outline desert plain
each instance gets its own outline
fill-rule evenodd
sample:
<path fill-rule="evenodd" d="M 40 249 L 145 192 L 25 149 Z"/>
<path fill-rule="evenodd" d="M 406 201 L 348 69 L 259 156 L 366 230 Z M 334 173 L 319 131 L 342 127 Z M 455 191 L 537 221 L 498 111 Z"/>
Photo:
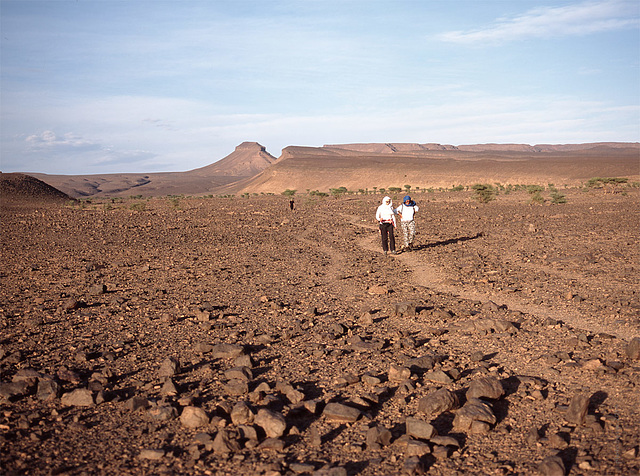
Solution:
<path fill-rule="evenodd" d="M 281 157 L 273 166 L 261 147 L 244 143 L 219 170 L 232 170 L 230 177 L 192 173 L 180 177 L 53 177 L 79 201 L 38 180 L 19 174 L 1 174 L 0 349 L 0 467 L 5 475 L 181 474 L 330 475 L 454 474 L 501 475 L 631 475 L 640 473 L 640 330 L 639 257 L 640 190 L 634 178 L 606 187 L 580 180 L 595 171 L 574 164 L 571 180 L 562 185 L 566 163 L 556 166 L 555 186 L 542 182 L 538 195 L 529 187 L 498 187 L 494 199 L 483 203 L 471 186 L 414 188 L 409 192 L 418 203 L 416 248 L 384 256 L 374 214 L 384 194 L 372 187 L 352 193 L 304 193 L 304 171 L 314 153 L 327 157 L 327 150 L 304 151 L 299 161 Z M 316 186 L 377 175 L 362 157 L 350 163 L 351 176 L 337 157 L 333 174 L 313 173 Z M 134 196 L 136 190 L 180 185 L 203 186 L 201 195 Z M 419 161 L 382 154 L 373 158 L 387 170 L 424 167 Z M 475 162 L 478 175 L 497 157 L 461 160 L 459 172 Z M 213 182 L 222 190 L 237 178 L 236 193 L 202 195 Z M 637 173 L 637 146 L 619 167 Z M 246 193 L 249 184 L 276 187 L 278 193 Z M 517 163 L 531 159 L 518 156 L 507 165 L 513 174 L 526 174 Z M 397 206 L 408 190 L 386 190 Z M 297 188 L 292 209 L 283 188 Z M 538 165 L 537 177 L 547 179 L 550 167 Z M 593 152 L 589 167 L 597 167 L 598 152 Z M 104 189 L 121 191 L 114 197 L 104 196 Z M 448 161 L 439 172 L 446 181 Z"/>
<path fill-rule="evenodd" d="M 489 203 L 478 202 L 470 190 L 411 193 L 418 203 L 416 250 L 383 256 L 374 217 L 381 194 L 328 196 L 296 194 L 294 211 L 284 195 L 240 197 L 176 197 L 105 199 L 77 202 L 41 195 L 36 199 L 3 200 L 0 323 L 1 412 L 0 417 L 0 464 L 3 474 L 311 474 L 315 475 L 462 474 L 639 474 L 640 404 L 638 258 L 639 188 L 626 187 L 617 193 L 581 188 L 562 189 L 566 204 L 534 203 L 525 189 L 501 194 Z M 404 192 L 392 195 L 397 204 Z"/>

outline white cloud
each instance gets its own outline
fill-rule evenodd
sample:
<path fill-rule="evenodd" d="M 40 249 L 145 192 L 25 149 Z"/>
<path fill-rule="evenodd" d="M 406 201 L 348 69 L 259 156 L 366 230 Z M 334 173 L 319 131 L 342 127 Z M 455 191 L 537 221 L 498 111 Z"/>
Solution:
<path fill-rule="evenodd" d="M 102 148 L 99 144 L 80 137 L 73 133 L 64 133 L 61 137 L 57 136 L 55 132 L 50 130 L 46 130 L 42 132 L 30 135 L 25 140 L 32 151 L 41 150 L 57 150 L 70 152 L 77 151 L 97 150 Z"/>
<path fill-rule="evenodd" d="M 486 43 L 500 43 L 531 38 L 554 38 L 566 36 L 577 36 L 638 27 L 640 23 L 638 16 L 638 8 L 636 0 L 608 0 L 604 1 L 587 2 L 561 7 L 542 7 L 533 9 L 520 16 L 498 19 L 494 25 L 476 30 L 464 31 L 451 31 L 438 35 L 440 39 L 447 42 L 471 44 Z"/>

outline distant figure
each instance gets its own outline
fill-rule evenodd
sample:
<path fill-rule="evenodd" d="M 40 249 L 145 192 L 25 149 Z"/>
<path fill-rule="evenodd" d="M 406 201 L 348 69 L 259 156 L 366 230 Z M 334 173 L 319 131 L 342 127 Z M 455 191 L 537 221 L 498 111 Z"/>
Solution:
<path fill-rule="evenodd" d="M 294 210 L 294 199 L 292 198 L 291 197 L 289 202 L 290 208 L 290 210 Z"/>
<path fill-rule="evenodd" d="M 395 247 L 395 242 L 394 229 L 396 226 L 395 212 L 392 205 L 392 201 L 390 197 L 386 196 L 382 199 L 382 204 L 377 208 L 376 215 L 376 221 L 378 222 L 381 235 L 382 246 L 385 256 L 390 249 L 391 254 L 396 254 Z"/>
<path fill-rule="evenodd" d="M 416 225 L 414 220 L 415 212 L 419 212 L 419 208 L 414 200 L 408 195 L 403 198 L 403 203 L 395 210 L 400 216 L 400 221 L 404 239 L 404 245 L 402 250 L 410 250 L 413 248 L 416 231 Z"/>

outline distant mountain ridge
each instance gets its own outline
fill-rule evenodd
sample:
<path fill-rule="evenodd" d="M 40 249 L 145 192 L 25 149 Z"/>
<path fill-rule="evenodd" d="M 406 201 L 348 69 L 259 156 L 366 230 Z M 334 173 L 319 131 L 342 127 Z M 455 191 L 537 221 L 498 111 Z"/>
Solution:
<path fill-rule="evenodd" d="M 453 185 L 479 183 L 538 183 L 577 184 L 596 176 L 623 176 L 635 180 L 640 174 L 640 143 L 621 143 L 609 142 L 556 145 L 499 144 L 445 145 L 434 143 L 373 143 L 333 144 L 320 147 L 287 146 L 276 159 L 258 142 L 242 142 L 231 154 L 209 165 L 184 172 L 143 173 L 133 174 L 70 175 L 29 174 L 75 198 L 132 196 L 201 195 L 213 195 L 245 193 L 279 193 L 286 189 L 326 191 L 330 188 L 344 186 L 350 189 L 411 185 L 422 187 L 449 187 Z"/>
<path fill-rule="evenodd" d="M 411 186 L 415 188 L 435 188 L 478 183 L 533 184 L 579 185 L 594 177 L 626 177 L 634 181 L 640 180 L 640 143 L 599 143 L 568 145 L 483 144 L 467 146 L 445 146 L 438 144 L 388 144 L 346 144 L 311 147 L 292 146 L 285 148 L 277 162 L 254 177 L 230 185 L 227 190 L 236 193 L 278 193 L 286 189 L 327 191 L 331 188 L 344 187 L 350 190 Z"/>
<path fill-rule="evenodd" d="M 430 151 L 440 151 L 451 150 L 485 152 L 491 151 L 510 152 L 552 152 L 586 150 L 600 147 L 617 148 L 640 147 L 640 143 L 598 142 L 600 143 L 566 144 L 540 144 L 536 145 L 520 144 L 504 144 L 490 143 L 484 144 L 462 145 L 457 146 L 432 143 L 421 144 L 417 143 L 364 143 L 342 144 L 323 145 L 323 148 L 332 149 L 351 150 L 351 151 L 375 153 L 404 153 Z"/>

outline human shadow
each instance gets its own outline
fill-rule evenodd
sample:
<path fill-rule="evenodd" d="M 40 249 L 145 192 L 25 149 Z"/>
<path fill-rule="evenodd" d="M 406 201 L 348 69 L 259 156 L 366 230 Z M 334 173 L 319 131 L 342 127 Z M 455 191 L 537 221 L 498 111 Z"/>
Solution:
<path fill-rule="evenodd" d="M 464 236 L 436 242 L 426 244 L 422 245 L 418 245 L 413 248 L 416 252 L 424 249 L 432 248 L 454 244 L 477 239 L 483 236 L 482 231 L 472 236 Z"/>

